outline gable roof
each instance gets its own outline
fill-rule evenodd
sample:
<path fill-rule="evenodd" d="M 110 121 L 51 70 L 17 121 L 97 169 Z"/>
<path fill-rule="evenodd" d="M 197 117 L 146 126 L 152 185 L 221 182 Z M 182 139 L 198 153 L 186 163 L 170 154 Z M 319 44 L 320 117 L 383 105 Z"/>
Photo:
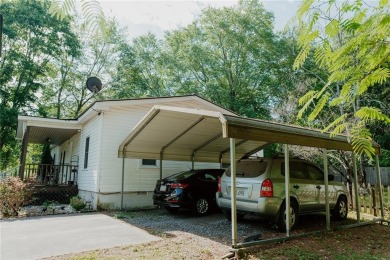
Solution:
<path fill-rule="evenodd" d="M 50 138 L 52 143 L 57 145 L 61 144 L 82 129 L 83 124 L 95 117 L 102 111 L 106 111 L 113 107 L 121 107 L 150 104 L 152 108 L 156 103 L 163 104 L 167 102 L 187 102 L 196 101 L 205 105 L 210 110 L 218 111 L 232 115 L 236 115 L 234 113 L 208 100 L 197 95 L 185 95 L 183 96 L 153 97 L 115 100 L 105 100 L 95 101 L 89 106 L 75 119 L 64 119 L 46 118 L 31 116 L 18 116 L 18 125 L 16 139 L 21 140 L 23 138 L 28 126 L 30 126 L 29 139 L 29 143 L 45 143 L 48 138 Z"/>

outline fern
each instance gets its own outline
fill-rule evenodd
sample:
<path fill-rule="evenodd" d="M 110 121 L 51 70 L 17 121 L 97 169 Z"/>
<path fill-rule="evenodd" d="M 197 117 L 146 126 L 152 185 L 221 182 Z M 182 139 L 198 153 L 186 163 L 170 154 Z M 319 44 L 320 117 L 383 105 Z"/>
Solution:
<path fill-rule="evenodd" d="M 300 106 L 302 106 L 302 105 L 307 103 L 314 98 L 312 97 L 318 92 L 313 90 L 312 91 L 308 91 L 304 96 L 299 99 L 299 101 L 298 101 Z"/>
<path fill-rule="evenodd" d="M 389 4 L 389 0 L 380 0 L 379 2 L 379 6 L 382 7 L 384 7 Z"/>
<path fill-rule="evenodd" d="M 306 0 L 308 1 L 303 1 L 301 5 L 300 5 L 298 9 L 297 14 L 298 19 L 301 19 L 305 13 L 307 13 L 314 1 L 315 0 Z"/>
<path fill-rule="evenodd" d="M 54 1 L 51 1 L 50 10 L 49 8 L 50 13 L 58 19 L 63 19 L 68 15 L 71 13 L 75 6 L 76 1 L 74 0 L 58 0 Z"/>
<path fill-rule="evenodd" d="M 104 14 L 99 1 L 95 0 L 81 0 L 81 8 L 85 19 L 90 29 L 95 31 L 98 26 L 100 26 L 100 22 L 105 19 Z M 71 15 L 72 11 L 76 8 L 76 0 L 57 0 L 51 2 L 50 10 L 49 10 L 51 14 L 59 19 L 63 19 L 67 16 Z"/>
<path fill-rule="evenodd" d="M 305 61 L 307 58 L 311 48 L 310 44 L 307 44 L 305 47 L 301 48 L 301 49 L 295 60 L 293 65 L 293 69 L 295 69 L 295 70 L 302 66 Z"/>
<path fill-rule="evenodd" d="M 325 28 L 325 33 L 330 37 L 334 37 L 338 34 L 339 30 L 339 24 L 338 20 L 332 19 L 332 21 L 328 23 L 328 24 Z"/>
<path fill-rule="evenodd" d="M 356 117 L 361 119 L 362 120 L 377 120 L 382 121 L 388 123 L 390 123 L 390 118 L 382 113 L 381 112 L 379 109 L 371 107 L 363 107 L 359 109 L 355 114 Z"/>
<path fill-rule="evenodd" d="M 367 128 L 362 124 L 357 124 L 356 126 L 351 129 L 351 141 L 354 152 L 358 154 L 365 154 L 370 157 L 371 160 L 374 154 L 375 154 L 375 150 L 372 145 L 372 141 L 371 134 Z"/>
<path fill-rule="evenodd" d="M 313 121 L 318 115 L 322 110 L 326 104 L 330 96 L 330 95 L 327 91 L 326 93 L 322 95 L 322 96 L 315 107 L 313 111 L 309 116 L 308 119 L 309 121 Z"/>
<path fill-rule="evenodd" d="M 348 115 L 349 114 L 344 114 L 339 117 L 335 119 L 335 120 L 322 130 L 323 133 L 329 131 L 329 129 L 331 129 L 343 122 L 344 122 Z"/>
<path fill-rule="evenodd" d="M 378 68 L 378 69 L 374 71 L 361 80 L 360 85 L 358 90 L 358 94 L 361 95 L 366 92 L 369 87 L 372 86 L 377 83 L 379 84 L 383 84 L 390 76 L 390 70 L 387 68 Z"/>
<path fill-rule="evenodd" d="M 338 135 L 343 133 L 347 128 L 349 124 L 347 122 L 345 123 L 344 123 L 337 125 L 334 129 L 330 134 L 330 137 L 334 137 Z"/>
<path fill-rule="evenodd" d="M 329 105 L 332 107 L 333 106 L 337 106 L 343 103 L 344 102 L 344 98 L 342 97 L 337 97 L 330 101 Z"/>

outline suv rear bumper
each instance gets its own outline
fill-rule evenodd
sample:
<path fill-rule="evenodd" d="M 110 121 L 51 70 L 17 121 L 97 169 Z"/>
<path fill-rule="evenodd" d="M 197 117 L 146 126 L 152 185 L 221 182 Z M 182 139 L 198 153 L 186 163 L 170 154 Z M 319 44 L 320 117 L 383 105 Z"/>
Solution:
<path fill-rule="evenodd" d="M 251 201 L 237 200 L 236 203 L 238 212 L 247 213 L 254 213 L 262 217 L 271 218 L 277 215 L 281 204 L 282 204 L 283 200 L 279 198 L 275 197 L 261 197 L 256 201 Z M 222 193 L 218 192 L 217 191 L 216 196 L 217 205 L 223 210 L 231 210 L 231 201 L 230 197 L 222 197 Z"/>

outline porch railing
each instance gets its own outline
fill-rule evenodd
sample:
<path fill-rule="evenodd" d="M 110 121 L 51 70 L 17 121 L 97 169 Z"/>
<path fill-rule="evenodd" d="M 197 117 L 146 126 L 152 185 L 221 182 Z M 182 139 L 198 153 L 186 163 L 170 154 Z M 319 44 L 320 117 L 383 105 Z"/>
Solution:
<path fill-rule="evenodd" d="M 24 172 L 24 179 L 31 178 L 36 178 L 37 184 L 48 185 L 77 185 L 78 170 L 78 166 L 74 165 L 66 164 L 58 164 L 60 165 L 52 164 L 26 164 Z"/>

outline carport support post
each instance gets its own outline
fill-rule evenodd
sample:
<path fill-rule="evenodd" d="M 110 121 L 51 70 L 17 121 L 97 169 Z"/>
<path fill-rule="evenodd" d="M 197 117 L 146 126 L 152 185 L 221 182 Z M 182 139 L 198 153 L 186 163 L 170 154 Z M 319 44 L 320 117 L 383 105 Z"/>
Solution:
<path fill-rule="evenodd" d="M 235 248 L 237 244 L 237 225 L 236 210 L 237 212 L 236 205 L 236 170 L 235 149 L 235 140 L 234 138 L 230 138 L 230 153 L 231 173 L 231 213 L 232 233 L 232 247 Z"/>
<path fill-rule="evenodd" d="M 160 185 L 162 180 L 162 176 L 163 162 L 163 151 L 160 151 Z"/>
<path fill-rule="evenodd" d="M 329 230 L 330 230 L 330 216 L 329 197 L 329 186 L 328 188 L 329 183 L 328 162 L 327 153 L 327 149 L 323 149 L 324 170 L 324 174 L 325 192 L 325 196 L 326 214 L 326 229 Z M 321 201 L 321 198 L 320 199 Z"/>
<path fill-rule="evenodd" d="M 360 213 L 359 196 L 359 189 L 358 184 L 357 169 L 356 156 L 354 152 L 352 154 L 352 158 L 354 170 L 354 191 L 356 210 L 357 218 L 357 222 L 360 223 Z"/>
<path fill-rule="evenodd" d="M 379 200 L 381 212 L 381 217 L 383 221 L 384 217 L 383 200 L 383 199 L 381 179 L 381 176 L 379 164 L 379 157 L 380 156 L 376 155 L 376 170 L 377 180 L 377 184 L 379 187 Z"/>
<path fill-rule="evenodd" d="M 286 209 L 286 236 L 289 237 L 290 235 L 290 221 L 291 223 L 290 214 L 290 177 L 289 158 L 289 148 L 287 144 L 284 145 L 285 151 L 285 155 L 284 153 L 285 159 L 285 197 L 286 197 L 285 201 Z M 297 214 L 297 212 L 294 213 Z"/>

